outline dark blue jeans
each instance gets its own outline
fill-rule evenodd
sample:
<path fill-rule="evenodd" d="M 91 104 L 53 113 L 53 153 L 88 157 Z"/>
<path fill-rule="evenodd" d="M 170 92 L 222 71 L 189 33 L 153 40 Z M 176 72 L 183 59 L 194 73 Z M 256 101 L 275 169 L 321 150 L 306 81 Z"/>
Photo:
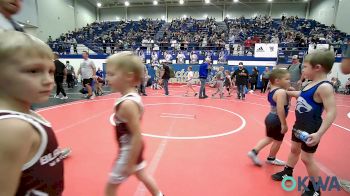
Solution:
<path fill-rule="evenodd" d="M 246 88 L 246 85 L 237 85 L 237 94 L 238 98 L 241 98 L 245 97 L 244 89 Z"/>
<path fill-rule="evenodd" d="M 201 86 L 200 85 L 199 97 L 203 97 L 206 96 L 205 89 L 206 79 L 200 78 Z"/>

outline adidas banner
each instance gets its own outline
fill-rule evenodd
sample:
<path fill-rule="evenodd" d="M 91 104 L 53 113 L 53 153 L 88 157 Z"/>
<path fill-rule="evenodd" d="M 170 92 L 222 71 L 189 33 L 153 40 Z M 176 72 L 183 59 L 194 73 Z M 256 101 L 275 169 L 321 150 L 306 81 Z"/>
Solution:
<path fill-rule="evenodd" d="M 255 46 L 255 50 L 254 57 L 267 58 L 277 58 L 278 54 L 278 44 L 270 44 L 256 43 Z"/>

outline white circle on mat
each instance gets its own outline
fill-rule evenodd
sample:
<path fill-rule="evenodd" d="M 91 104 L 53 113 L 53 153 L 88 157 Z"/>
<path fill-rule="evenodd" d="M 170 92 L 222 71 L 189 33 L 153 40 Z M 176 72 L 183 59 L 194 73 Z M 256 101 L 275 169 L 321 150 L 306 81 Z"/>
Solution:
<path fill-rule="evenodd" d="M 231 114 L 238 117 L 241 121 L 241 125 L 237 128 L 224 133 L 210 135 L 202 136 L 182 136 L 184 137 L 178 136 L 167 136 L 151 134 L 146 133 L 142 133 L 142 135 L 149 137 L 164 139 L 184 140 L 188 140 L 207 139 L 221 137 L 233 134 L 243 129 L 246 125 L 246 120 L 240 115 L 232 111 L 217 107 L 213 106 L 202 105 L 196 104 L 176 103 L 156 103 L 154 104 L 145 104 L 144 106 L 166 105 L 178 105 L 193 106 L 209 108 L 220 110 Z M 114 119 L 114 115 L 113 113 L 110 117 L 110 124 L 115 125 Z"/>

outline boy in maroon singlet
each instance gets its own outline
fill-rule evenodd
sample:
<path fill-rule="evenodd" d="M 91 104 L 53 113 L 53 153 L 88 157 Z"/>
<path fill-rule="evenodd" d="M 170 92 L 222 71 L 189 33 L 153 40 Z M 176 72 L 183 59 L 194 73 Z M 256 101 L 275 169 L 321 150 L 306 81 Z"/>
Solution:
<path fill-rule="evenodd" d="M 0 31 L 0 142 L 0 195 L 37 196 L 47 195 L 54 196 L 62 195 L 64 186 L 62 152 L 59 148 L 55 135 L 51 127 L 50 123 L 30 109 L 31 104 L 43 102 L 47 101 L 53 87 L 55 67 L 52 60 L 53 56 L 51 49 L 43 42 L 25 33 L 12 31 Z"/>

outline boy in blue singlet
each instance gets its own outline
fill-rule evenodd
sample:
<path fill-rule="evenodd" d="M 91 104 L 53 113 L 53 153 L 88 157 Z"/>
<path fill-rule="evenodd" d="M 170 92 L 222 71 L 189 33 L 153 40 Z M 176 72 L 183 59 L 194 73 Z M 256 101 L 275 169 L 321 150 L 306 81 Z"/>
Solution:
<path fill-rule="evenodd" d="M 141 83 L 141 78 L 144 74 L 144 65 L 139 57 L 130 52 L 123 52 L 110 56 L 107 60 L 107 80 L 113 91 L 121 92 L 122 97 L 117 100 L 114 106 L 114 123 L 116 130 L 116 139 L 119 146 L 118 156 L 111 172 L 106 186 L 105 193 L 106 196 L 115 196 L 120 185 L 127 180 L 129 176 L 134 174 L 143 183 L 153 196 L 164 196 L 158 188 L 154 180 L 145 170 L 146 164 L 143 158 L 144 143 L 142 139 L 140 123 L 143 115 L 143 106 L 141 98 L 136 91 L 135 86 Z"/>
<path fill-rule="evenodd" d="M 289 106 L 289 99 L 286 93 L 286 90 L 289 86 L 290 81 L 290 77 L 288 71 L 281 69 L 274 69 L 271 73 L 269 78 L 271 85 L 271 89 L 268 95 L 268 101 L 271 106 L 271 110 L 265 119 L 266 133 L 266 137 L 260 140 L 254 148 L 247 154 L 252 160 L 255 165 L 260 166 L 262 165 L 257 155 L 263 148 L 272 143 L 269 155 L 266 162 L 273 165 L 284 166 L 285 164 L 284 162 L 276 158 L 276 156 L 279 150 L 285 134 L 288 129 L 286 118 L 288 114 Z"/>
<path fill-rule="evenodd" d="M 289 95 L 297 98 L 297 102 L 295 111 L 296 117 L 296 121 L 293 127 L 291 152 L 290 152 L 287 163 L 284 170 L 273 175 L 272 178 L 277 181 L 282 181 L 284 177 L 293 175 L 293 170 L 299 159 L 301 153 L 301 159 L 306 167 L 309 177 L 313 177 L 317 183 L 319 176 L 319 169 L 314 160 L 314 155 L 322 137 L 324 135 L 335 119 L 336 115 L 336 109 L 335 98 L 332 85 L 327 79 L 327 75 L 332 69 L 333 64 L 335 60 L 334 53 L 330 51 L 318 50 L 305 57 L 303 71 L 307 79 L 313 80 L 300 91 L 293 91 L 287 92 Z M 315 196 L 321 195 L 320 190 L 314 190 L 316 189 L 310 180 L 308 186 L 303 192 L 301 196 Z M 296 136 L 301 130 L 310 134 L 306 141 L 306 143 Z M 323 120 L 322 118 L 323 108 L 327 112 Z"/>

